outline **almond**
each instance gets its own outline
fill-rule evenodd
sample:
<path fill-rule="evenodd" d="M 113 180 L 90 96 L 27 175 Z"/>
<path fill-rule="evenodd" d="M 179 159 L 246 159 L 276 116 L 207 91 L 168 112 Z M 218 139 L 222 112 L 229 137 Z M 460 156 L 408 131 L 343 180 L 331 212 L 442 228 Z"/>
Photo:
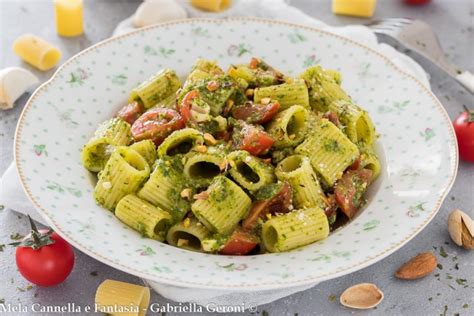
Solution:
<path fill-rule="evenodd" d="M 433 272 L 437 265 L 437 260 L 435 256 L 430 252 L 425 252 L 417 255 L 401 266 L 395 274 L 396 277 L 401 279 L 410 280 L 418 279 L 426 276 Z"/>
<path fill-rule="evenodd" d="M 368 309 L 372 308 L 376 306 L 383 300 L 384 296 L 383 292 L 375 285 L 370 283 L 361 283 L 350 287 L 343 292 L 340 297 L 340 303 L 347 307 L 358 309 Z"/>

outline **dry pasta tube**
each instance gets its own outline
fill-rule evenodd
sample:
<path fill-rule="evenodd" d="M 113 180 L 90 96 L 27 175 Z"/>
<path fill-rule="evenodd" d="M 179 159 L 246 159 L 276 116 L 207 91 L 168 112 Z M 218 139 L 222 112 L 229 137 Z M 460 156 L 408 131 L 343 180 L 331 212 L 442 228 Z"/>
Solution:
<path fill-rule="evenodd" d="M 108 279 L 100 284 L 97 290 L 95 298 L 95 302 L 98 310 L 109 315 L 132 316 L 145 316 L 150 300 L 150 292 L 149 288 L 137 285 Z"/>
<path fill-rule="evenodd" d="M 61 53 L 59 49 L 42 39 L 38 37 L 31 34 L 24 34 L 15 40 L 13 47 L 14 52 L 25 61 L 35 67 L 43 71 L 49 70 L 55 66 L 61 58 Z"/>
<path fill-rule="evenodd" d="M 191 0 L 191 4 L 195 7 L 204 10 L 214 12 L 218 12 L 222 11 L 226 9 L 230 6 L 232 1 L 230 0 Z"/>

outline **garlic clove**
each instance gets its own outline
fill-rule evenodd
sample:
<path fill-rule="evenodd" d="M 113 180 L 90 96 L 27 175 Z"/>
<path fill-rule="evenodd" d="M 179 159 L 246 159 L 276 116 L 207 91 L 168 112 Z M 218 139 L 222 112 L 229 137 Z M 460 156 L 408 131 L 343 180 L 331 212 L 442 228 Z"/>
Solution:
<path fill-rule="evenodd" d="M 181 19 L 184 19 L 188 16 L 185 10 L 176 0 L 147 0 L 140 5 L 135 13 L 133 17 L 133 25 L 138 28 L 158 23 Z"/>
<path fill-rule="evenodd" d="M 458 209 L 454 209 L 450 214 L 448 218 L 448 230 L 452 240 L 459 246 L 461 246 L 467 249 L 474 249 L 474 221 L 470 217 L 470 216 L 463 212 Z"/>
<path fill-rule="evenodd" d="M 0 71 L 0 109 L 9 109 L 13 108 L 15 101 L 22 95 L 30 88 L 38 83 L 37 77 L 29 71 L 22 68 L 16 67 L 9 67 Z"/>
<path fill-rule="evenodd" d="M 350 287 L 343 292 L 340 297 L 340 303 L 345 306 L 356 309 L 368 309 L 372 308 L 376 306 L 383 300 L 384 296 L 383 292 L 375 285 L 370 283 L 361 283 Z"/>

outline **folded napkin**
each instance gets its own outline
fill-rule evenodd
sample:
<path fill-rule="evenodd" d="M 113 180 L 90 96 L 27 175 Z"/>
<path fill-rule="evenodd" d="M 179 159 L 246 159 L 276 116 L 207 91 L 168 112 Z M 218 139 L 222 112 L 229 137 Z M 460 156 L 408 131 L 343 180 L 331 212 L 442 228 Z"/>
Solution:
<path fill-rule="evenodd" d="M 239 16 L 253 16 L 288 21 L 327 30 L 352 39 L 380 51 L 401 68 L 415 76 L 429 88 L 428 76 L 420 66 L 409 57 L 398 52 L 390 46 L 378 43 L 375 34 L 365 26 L 355 25 L 340 27 L 331 27 L 318 20 L 312 18 L 283 0 L 239 0 L 231 8 L 218 14 L 199 11 L 188 4 L 184 5 L 190 17 L 204 17 L 221 18 Z M 182 302 L 194 302 L 204 306 L 210 303 L 221 305 L 235 305 L 244 304 L 249 307 L 268 303 L 315 286 L 317 283 L 308 285 L 275 290 L 241 292 L 233 290 L 207 290 L 178 287 L 147 281 L 150 286 L 163 296 L 172 300 Z M 6 171 L 0 181 L 0 201 L 5 207 L 30 216 L 39 222 L 45 223 L 44 219 L 39 215 L 24 193 L 15 167 L 13 162 Z M 118 25 L 113 35 L 123 34 L 135 29 L 131 22 L 133 18 L 129 17 Z"/>

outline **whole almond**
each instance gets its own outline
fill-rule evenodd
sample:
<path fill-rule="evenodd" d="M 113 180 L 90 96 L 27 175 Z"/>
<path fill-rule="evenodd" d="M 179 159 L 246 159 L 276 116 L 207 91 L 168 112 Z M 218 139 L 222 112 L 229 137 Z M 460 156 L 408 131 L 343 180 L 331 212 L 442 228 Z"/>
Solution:
<path fill-rule="evenodd" d="M 401 266 L 395 274 L 396 277 L 401 279 L 410 280 L 418 279 L 426 276 L 433 272 L 437 265 L 437 260 L 435 256 L 430 252 L 425 252 L 417 255 Z"/>

